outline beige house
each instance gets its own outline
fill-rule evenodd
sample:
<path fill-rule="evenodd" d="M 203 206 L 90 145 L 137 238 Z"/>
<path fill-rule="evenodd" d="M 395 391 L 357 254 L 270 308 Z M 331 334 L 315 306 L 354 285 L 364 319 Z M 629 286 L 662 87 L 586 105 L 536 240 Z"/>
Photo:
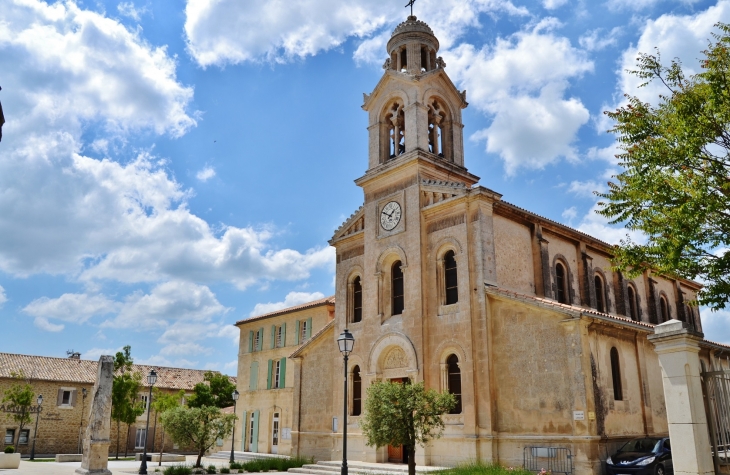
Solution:
<path fill-rule="evenodd" d="M 520 467 L 528 457 L 563 457 L 576 474 L 601 473 L 601 462 L 617 445 L 634 436 L 668 434 L 661 373 L 655 351 L 647 339 L 655 324 L 675 318 L 700 331 L 702 327 L 697 307 L 691 305 L 700 286 L 694 282 L 646 274 L 632 280 L 611 269 L 611 244 L 507 203 L 499 193 L 477 185 L 479 178 L 469 173 L 464 163 L 462 111 L 467 105 L 466 91 L 459 91 L 450 80 L 438 52 L 439 42 L 427 25 L 412 16 L 396 28 L 388 44 L 384 73 L 372 94 L 365 94 L 363 108 L 369 115 L 369 161 L 367 173 L 355 181 L 364 191 L 364 204 L 335 233 L 329 244 L 336 248 L 336 301 L 332 323 L 330 302 L 313 321 L 311 338 L 294 340 L 289 330 L 311 310 L 325 305 L 323 301 L 240 322 L 239 390 L 242 394 L 246 450 L 312 456 L 320 460 L 341 460 L 343 422 L 348 428 L 348 459 L 374 462 L 403 461 L 402 447 L 368 448 L 358 427 L 367 387 L 376 380 L 424 381 L 427 387 L 454 393 L 460 402 L 452 414 L 445 415 L 445 437 L 417 450 L 417 464 L 446 465 L 478 459 Z M 343 362 L 335 340 L 347 327 L 357 340 L 349 362 L 349 416 L 342 421 Z M 704 341 L 701 357 L 710 360 L 729 347 Z M 280 348 L 278 327 L 286 325 L 287 342 Z M 276 373 L 286 367 L 285 383 L 276 383 Z"/>
<path fill-rule="evenodd" d="M 22 373 L 36 395 L 44 395 L 38 422 L 38 434 L 33 433 L 38 412 L 35 404 L 32 409 L 32 422 L 20 431 L 18 424 L 10 418 L 14 409 L 10 404 L 0 404 L 0 430 L 4 437 L 4 445 L 13 445 L 18 440 L 17 449 L 21 454 L 29 454 L 34 435 L 36 439 L 35 454 L 80 453 L 80 439 L 86 428 L 93 386 L 96 378 L 98 361 L 81 359 L 77 353 L 68 358 L 58 358 L 4 353 L 0 353 L 0 400 L 11 385 L 18 382 L 11 374 Z M 133 365 L 132 372 L 139 372 L 142 376 L 142 385 L 138 397 L 147 403 L 149 391 L 145 377 L 153 368 L 159 374 L 155 386 L 166 392 L 175 393 L 182 389 L 191 394 L 195 385 L 204 382 L 205 371 L 198 370 L 141 365 Z M 150 420 L 150 437 L 146 438 L 146 425 L 147 411 L 138 417 L 135 424 L 121 425 L 120 453 L 142 452 L 146 440 L 148 451 L 159 450 L 162 439 L 162 429 L 156 427 L 154 410 Z M 110 453 L 116 453 L 117 443 L 116 423 L 112 422 Z M 165 448 L 166 452 L 182 452 L 185 448 L 173 446 L 168 437 Z"/>

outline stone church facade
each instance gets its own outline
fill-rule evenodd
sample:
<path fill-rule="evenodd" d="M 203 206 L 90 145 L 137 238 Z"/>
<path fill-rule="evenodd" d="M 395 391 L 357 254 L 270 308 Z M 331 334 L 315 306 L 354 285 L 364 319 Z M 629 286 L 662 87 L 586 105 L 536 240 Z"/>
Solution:
<path fill-rule="evenodd" d="M 286 452 L 328 461 L 342 459 L 342 423 L 348 427 L 348 459 L 374 462 L 401 461 L 399 447 L 368 448 L 358 427 L 367 387 L 376 380 L 424 381 L 426 387 L 456 393 L 460 402 L 453 414 L 444 415 L 444 437 L 416 451 L 418 465 L 448 465 L 478 459 L 520 467 L 526 447 L 561 447 L 571 449 L 576 473 L 601 473 L 601 462 L 622 440 L 641 435 L 664 435 L 668 433 L 659 361 L 647 337 L 657 323 L 676 318 L 700 331 L 702 326 L 696 306 L 689 305 L 700 287 L 694 282 L 645 274 L 633 280 L 611 270 L 610 244 L 505 202 L 500 194 L 477 184 L 479 178 L 468 172 L 464 162 L 462 110 L 467 107 L 466 92 L 457 89 L 447 75 L 437 39 L 427 25 L 411 16 L 392 32 L 382 78 L 371 94 L 365 94 L 363 108 L 369 115 L 369 161 L 367 173 L 355 181 L 364 193 L 364 204 L 335 233 L 329 244 L 336 248 L 336 290 L 333 314 L 319 319 L 311 337 L 288 352 L 285 386 L 278 390 L 250 390 L 251 335 L 261 327 L 261 320 L 240 320 L 239 391 L 252 401 L 237 429 L 244 449 L 250 450 L 252 410 L 265 422 L 274 412 L 291 415 L 279 429 L 287 432 Z M 347 327 L 357 340 L 349 360 L 349 417 L 342 422 L 342 359 L 335 340 Z M 279 318 L 291 329 L 309 309 L 284 310 L 266 318 Z M 257 451 L 266 452 L 273 434 L 257 429 Z M 705 342 L 704 357 L 722 346 Z"/>

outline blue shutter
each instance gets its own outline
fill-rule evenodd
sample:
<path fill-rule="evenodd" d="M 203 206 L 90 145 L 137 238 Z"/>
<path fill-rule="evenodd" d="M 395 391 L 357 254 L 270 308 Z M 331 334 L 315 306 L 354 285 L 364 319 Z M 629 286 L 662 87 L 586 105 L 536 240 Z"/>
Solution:
<path fill-rule="evenodd" d="M 298 319 L 296 322 L 296 332 L 295 339 L 296 345 L 299 345 L 300 343 L 300 322 Z"/>
<path fill-rule="evenodd" d="M 282 326 L 282 346 L 285 347 L 286 345 L 286 323 L 283 323 Z"/>
<path fill-rule="evenodd" d="M 306 338 L 308 341 L 311 337 L 312 333 L 312 319 L 311 316 L 307 321 Z"/>
<path fill-rule="evenodd" d="M 280 382 L 279 387 L 284 389 L 285 385 L 286 363 L 286 357 L 285 357 L 281 359 L 280 366 Z"/>
<path fill-rule="evenodd" d="M 241 445 L 241 451 L 245 451 L 245 447 L 247 431 L 247 411 L 243 411 L 242 416 L 242 424 Z"/>
<path fill-rule="evenodd" d="M 276 326 L 274 325 L 272 325 L 271 330 L 271 349 L 273 349 L 275 348 L 276 340 Z"/>
<path fill-rule="evenodd" d="M 258 452 L 258 447 L 259 425 L 259 421 L 260 411 L 256 410 L 253 414 L 254 419 L 253 430 L 253 435 L 251 443 L 251 452 Z"/>
<path fill-rule="evenodd" d="M 272 387 L 272 372 L 273 362 L 270 358 L 268 361 L 268 368 L 267 385 L 267 389 L 271 389 Z"/>
<path fill-rule="evenodd" d="M 250 331 L 249 334 L 249 344 L 248 349 L 249 347 L 249 353 L 253 352 L 253 344 L 254 338 L 253 331 Z"/>
<path fill-rule="evenodd" d="M 258 362 L 252 362 L 251 366 L 250 375 L 250 390 L 256 390 L 257 388 L 258 374 Z"/>

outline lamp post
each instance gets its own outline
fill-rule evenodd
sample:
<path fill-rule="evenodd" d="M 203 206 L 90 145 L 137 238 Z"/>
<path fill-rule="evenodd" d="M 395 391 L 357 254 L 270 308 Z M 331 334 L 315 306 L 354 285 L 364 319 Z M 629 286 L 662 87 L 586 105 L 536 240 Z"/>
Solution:
<path fill-rule="evenodd" d="M 235 423 L 232 430 L 232 437 L 230 458 L 229 463 L 235 463 L 234 454 L 235 429 Z M 235 389 L 232 394 L 232 398 L 234 402 L 234 408 L 233 412 L 235 416 L 236 413 L 236 403 L 239 398 L 239 392 Z"/>
<path fill-rule="evenodd" d="M 344 359 L 344 395 L 343 430 L 343 458 L 341 470 L 341 475 L 348 475 L 347 456 L 347 428 L 348 406 L 348 358 L 354 347 L 354 337 L 346 328 L 337 339 L 339 350 L 343 355 Z"/>
<path fill-rule="evenodd" d="M 147 380 L 149 387 L 149 392 L 146 424 L 144 446 L 142 459 L 139 471 L 138 473 L 146 475 L 147 473 L 147 438 L 149 426 L 149 418 L 151 405 L 152 391 L 153 387 L 156 382 L 157 378 L 157 374 L 153 368 L 148 375 Z"/>
<path fill-rule="evenodd" d="M 32 446 L 30 456 L 30 460 L 34 460 L 35 452 L 35 444 L 37 436 L 38 425 L 39 415 L 40 417 L 41 408 L 43 400 L 43 396 L 38 394 L 37 401 L 37 414 L 35 427 Z"/>
<path fill-rule="evenodd" d="M 82 388 L 82 403 L 80 423 L 79 431 L 78 446 L 78 453 L 82 453 L 82 437 L 83 419 L 83 415 L 85 403 L 85 399 L 87 395 L 87 390 L 86 388 Z"/>

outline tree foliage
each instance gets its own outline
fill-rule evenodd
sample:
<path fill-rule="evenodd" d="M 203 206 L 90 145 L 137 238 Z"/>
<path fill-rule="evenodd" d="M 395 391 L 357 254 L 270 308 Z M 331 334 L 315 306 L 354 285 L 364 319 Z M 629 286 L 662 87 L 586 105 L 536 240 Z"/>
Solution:
<path fill-rule="evenodd" d="M 639 98 L 627 95 L 628 104 L 606 114 L 617 123 L 610 131 L 617 134 L 621 153 L 617 155 L 624 170 L 610 183 L 608 192 L 598 195 L 608 201 L 600 203 L 599 213 L 611 219 L 613 223 L 625 222 L 628 229 L 642 231 L 648 238 L 647 244 L 639 244 L 627 238 L 616 251 L 615 266 L 632 277 L 648 269 L 660 274 L 700 280 L 707 284 L 698 296 L 698 303 L 722 310 L 730 299 L 730 160 L 730 25 L 718 23 L 719 33 L 713 33 L 714 40 L 702 54 L 700 73 L 686 76 L 678 59 L 673 61 L 669 67 L 663 65 L 658 50 L 656 55 L 640 54 L 635 75 L 646 81 L 641 87 L 658 80 L 668 91 L 659 97 L 657 106 L 642 102 Z"/>
<path fill-rule="evenodd" d="M 404 447 L 408 452 L 408 461 L 409 475 L 415 475 L 415 451 L 417 445 L 425 446 L 432 439 L 440 438 L 444 427 L 441 416 L 451 410 L 456 404 L 455 396 L 447 392 L 440 393 L 432 389 L 426 390 L 423 382 L 415 384 L 405 384 L 397 382 L 384 381 L 373 383 L 367 390 L 367 396 L 364 413 L 360 423 L 367 445 L 379 447 L 388 445 Z"/>
<path fill-rule="evenodd" d="M 195 407 L 197 408 L 181 406 L 165 411 L 161 417 L 161 422 L 165 430 L 175 442 L 181 445 L 195 447 L 198 452 L 196 467 L 200 467 L 202 457 L 208 449 L 212 447 L 218 439 L 224 438 L 232 432 L 236 419 L 235 414 L 223 414 L 219 408 L 210 406 Z"/>
<path fill-rule="evenodd" d="M 112 387 L 112 409 L 111 416 L 112 420 L 116 421 L 117 429 L 117 435 L 116 458 L 119 457 L 120 430 L 122 422 L 128 426 L 136 421 L 136 418 L 145 412 L 145 403 L 138 398 L 138 392 L 141 385 L 141 374 L 137 373 L 131 373 L 133 361 L 131 354 L 131 347 L 128 345 L 123 348 L 123 351 L 116 353 L 114 361 L 115 374 Z M 125 453 L 127 445 L 125 442 Z"/>
<path fill-rule="evenodd" d="M 228 376 L 216 372 L 208 371 L 203 375 L 206 382 L 196 384 L 190 397 L 187 406 L 196 408 L 198 407 L 209 406 L 221 408 L 229 407 L 234 405 L 232 394 L 236 387 L 230 380 Z"/>
<path fill-rule="evenodd" d="M 182 389 L 175 393 L 163 393 L 159 388 L 155 387 L 153 390 L 153 398 L 151 403 L 151 407 L 155 412 L 155 424 L 159 414 L 161 414 L 167 411 L 181 406 L 186 392 Z M 159 466 L 162 462 L 162 455 L 164 451 L 166 432 L 163 424 L 163 430 L 161 439 L 160 456 Z"/>
<path fill-rule="evenodd" d="M 31 408 L 35 401 L 35 395 L 32 387 L 27 380 L 22 371 L 19 373 L 12 372 L 11 375 L 16 381 L 4 392 L 2 402 L 4 404 L 8 403 L 13 406 L 13 412 L 7 413 L 7 416 L 16 423 L 19 427 L 16 438 L 15 446 L 18 446 L 20 434 L 26 425 L 32 423 L 31 412 Z"/>

